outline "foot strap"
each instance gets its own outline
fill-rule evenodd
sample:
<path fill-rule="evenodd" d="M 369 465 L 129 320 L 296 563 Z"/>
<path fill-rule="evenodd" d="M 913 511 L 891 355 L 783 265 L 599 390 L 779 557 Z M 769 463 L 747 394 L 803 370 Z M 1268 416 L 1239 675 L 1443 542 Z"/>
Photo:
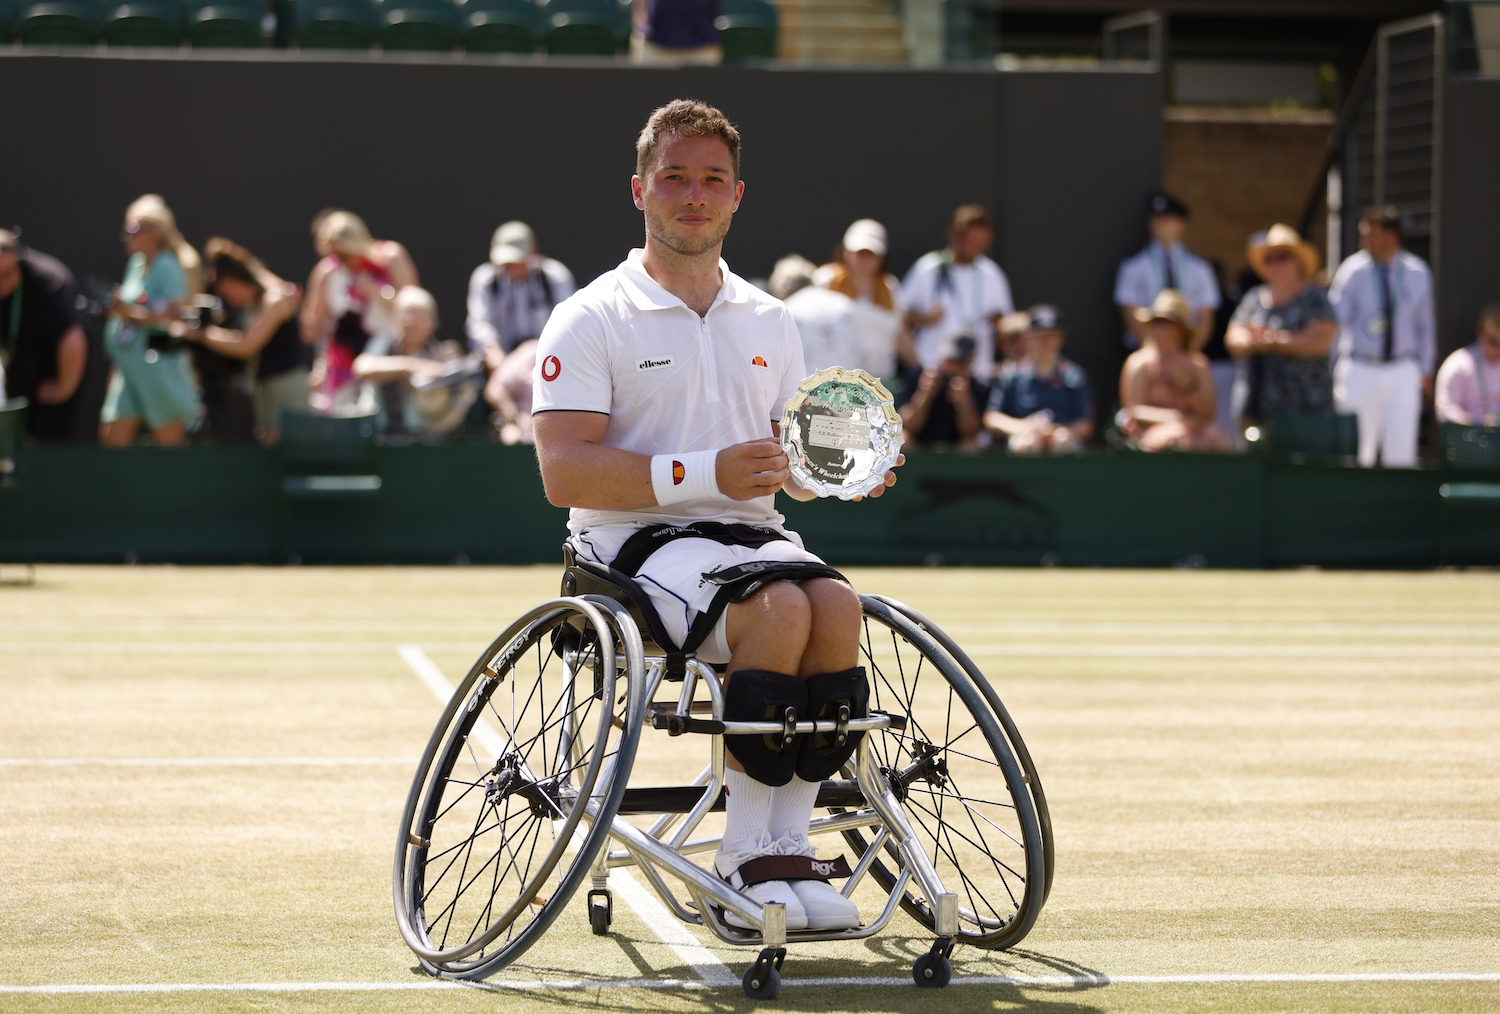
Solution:
<path fill-rule="evenodd" d="M 833 860 L 822 860 L 806 856 L 764 856 L 749 860 L 740 866 L 736 872 L 745 886 L 771 881 L 790 881 L 844 879 L 852 875 L 852 871 L 842 855 Z"/>

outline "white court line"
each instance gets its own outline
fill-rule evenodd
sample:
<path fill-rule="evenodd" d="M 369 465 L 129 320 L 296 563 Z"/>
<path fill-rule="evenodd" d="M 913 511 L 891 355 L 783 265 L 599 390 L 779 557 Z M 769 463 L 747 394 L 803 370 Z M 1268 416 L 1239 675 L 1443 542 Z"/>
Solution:
<path fill-rule="evenodd" d="M 739 979 L 655 898 L 650 895 L 628 871 L 618 870 L 611 873 L 610 883 L 625 904 L 708 985 L 724 985 L 738 983 Z M 446 704 L 453 695 L 454 687 L 420 647 L 415 645 L 401 645 L 397 652 L 441 703 Z M 483 749 L 498 756 L 505 746 L 499 736 L 477 722 L 475 731 Z"/>
<path fill-rule="evenodd" d="M 1360 643 L 1289 646 L 1260 644 L 1163 645 L 1159 644 L 1095 645 L 1067 643 L 963 646 L 971 657 L 1101 658 L 1352 659 L 1436 660 L 1441 659 L 1500 659 L 1500 646 L 1464 645 L 1385 646 Z M 172 656 L 379 655 L 408 646 L 370 644 L 286 643 L 159 643 L 133 642 L 82 644 L 64 642 L 0 643 L 0 655 L 98 655 Z M 442 643 L 410 646 L 439 653 L 472 656 L 484 647 L 478 642 L 471 644 Z"/>
<path fill-rule="evenodd" d="M 0 758 L 0 767 L 58 767 L 77 766 L 100 767 L 140 767 L 179 766 L 183 767 L 296 766 L 323 767 L 400 765 L 407 766 L 417 764 L 418 757 L 365 757 L 361 758 L 83 758 L 27 759 Z"/>
<path fill-rule="evenodd" d="M 490 992 L 601 989 L 673 989 L 712 985 L 739 985 L 737 976 L 732 983 L 701 983 L 693 980 L 640 978 L 608 980 L 561 979 L 470 982 L 431 980 L 396 982 L 173 983 L 101 985 L 69 984 L 0 987 L 0 994 L 60 995 L 69 994 L 156 994 L 226 992 L 266 992 L 270 993 L 418 991 L 463 989 Z M 1419 972 L 1409 973 L 1227 973 L 1169 975 L 999 976 L 954 976 L 950 986 L 1101 987 L 1112 985 L 1246 984 L 1454 982 L 1500 982 L 1500 973 Z M 911 977 L 869 977 L 783 978 L 782 987 L 802 988 L 833 987 L 914 987 Z"/>

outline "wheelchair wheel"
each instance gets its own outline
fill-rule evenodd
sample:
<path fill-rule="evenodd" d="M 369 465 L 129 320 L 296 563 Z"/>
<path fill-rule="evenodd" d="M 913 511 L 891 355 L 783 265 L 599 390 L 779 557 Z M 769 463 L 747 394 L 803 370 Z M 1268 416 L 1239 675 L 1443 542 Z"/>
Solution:
<path fill-rule="evenodd" d="M 605 840 L 633 763 L 642 721 L 640 635 L 624 610 L 608 600 L 591 597 L 550 600 L 522 617 L 490 645 L 458 687 L 427 746 L 408 797 L 398 833 L 393 888 L 398 927 L 428 972 L 454 978 L 481 979 L 515 960 L 540 937 L 570 900 Z"/>
<path fill-rule="evenodd" d="M 959 941 L 994 950 L 1019 944 L 1035 923 L 1050 887 L 1050 833 L 1044 833 L 1039 809 L 1007 730 L 980 683 L 940 643 L 931 624 L 914 621 L 896 602 L 862 595 L 864 610 L 861 653 L 871 684 L 870 708 L 907 716 L 907 729 L 872 733 L 868 743 L 947 890 L 959 896 Z M 890 840 L 870 866 L 870 875 L 888 893 L 898 885 L 901 858 Z M 932 907 L 915 884 L 908 881 L 901 903 L 905 911 L 929 930 L 936 930 Z M 860 858 L 875 841 L 875 827 L 846 830 L 843 835 Z"/>

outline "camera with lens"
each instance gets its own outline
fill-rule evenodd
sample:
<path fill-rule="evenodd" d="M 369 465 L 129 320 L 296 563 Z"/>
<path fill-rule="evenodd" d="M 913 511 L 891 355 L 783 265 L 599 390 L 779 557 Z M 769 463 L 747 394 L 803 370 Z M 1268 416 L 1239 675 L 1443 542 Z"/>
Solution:
<path fill-rule="evenodd" d="M 224 317 L 224 307 L 220 298 L 210 295 L 198 294 L 178 309 L 178 318 L 186 328 L 196 331 L 211 325 L 222 324 Z M 148 334 L 148 349 L 159 352 L 177 351 L 185 346 L 185 340 L 167 332 L 153 331 Z"/>

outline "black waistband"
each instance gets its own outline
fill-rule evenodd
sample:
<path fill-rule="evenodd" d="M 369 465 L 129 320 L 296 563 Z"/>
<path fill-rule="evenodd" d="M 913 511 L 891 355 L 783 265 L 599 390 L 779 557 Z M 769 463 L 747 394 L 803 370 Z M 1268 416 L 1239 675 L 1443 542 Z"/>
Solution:
<path fill-rule="evenodd" d="M 757 548 L 776 541 L 790 541 L 784 533 L 767 527 L 744 524 L 730 524 L 708 521 L 702 521 L 684 525 L 659 524 L 643 527 L 626 540 L 610 566 L 634 578 L 651 555 L 663 546 L 680 539 L 691 538 L 705 539 L 725 545 L 735 545 Z"/>

